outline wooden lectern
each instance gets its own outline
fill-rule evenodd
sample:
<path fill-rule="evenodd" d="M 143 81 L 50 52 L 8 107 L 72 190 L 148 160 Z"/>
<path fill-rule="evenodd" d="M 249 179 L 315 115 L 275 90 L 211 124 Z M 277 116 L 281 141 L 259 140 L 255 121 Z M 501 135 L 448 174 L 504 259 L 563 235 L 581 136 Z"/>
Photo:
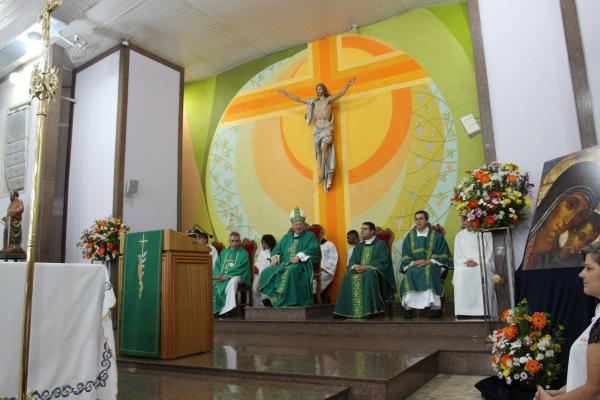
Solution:
<path fill-rule="evenodd" d="M 212 261 L 209 247 L 199 243 L 194 239 L 178 232 L 166 228 L 163 234 L 161 285 L 160 344 L 160 359 L 172 359 L 192 354 L 211 351 L 213 347 L 212 282 Z M 119 264 L 119 276 L 122 277 L 122 260 Z"/>

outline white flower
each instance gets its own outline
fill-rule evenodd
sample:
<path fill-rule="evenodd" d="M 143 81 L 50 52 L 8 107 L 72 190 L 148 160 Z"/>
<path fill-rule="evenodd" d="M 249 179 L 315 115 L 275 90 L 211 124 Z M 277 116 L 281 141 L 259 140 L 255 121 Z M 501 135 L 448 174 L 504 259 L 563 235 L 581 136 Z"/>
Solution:
<path fill-rule="evenodd" d="M 528 358 L 523 356 L 519 358 L 519 362 L 523 364 L 527 363 L 528 359 Z"/>
<path fill-rule="evenodd" d="M 509 386 L 512 382 L 512 381 L 509 375 L 508 377 L 507 375 L 506 380 L 506 382 Z"/>
<path fill-rule="evenodd" d="M 526 380 L 528 377 L 527 373 L 523 372 L 521 372 L 520 376 L 522 380 Z"/>
<path fill-rule="evenodd" d="M 521 348 L 521 343 L 520 339 L 516 339 L 515 341 L 511 343 L 512 348 L 516 349 Z"/>
<path fill-rule="evenodd" d="M 513 375 L 515 376 L 513 376 L 515 380 L 519 380 L 520 376 L 517 372 L 516 374 Z"/>
<path fill-rule="evenodd" d="M 536 360 L 539 361 L 543 360 L 544 358 L 544 354 L 542 353 L 538 353 L 536 357 Z"/>
<path fill-rule="evenodd" d="M 553 350 L 549 350 L 545 352 L 545 357 L 552 357 L 554 356 L 554 352 Z"/>

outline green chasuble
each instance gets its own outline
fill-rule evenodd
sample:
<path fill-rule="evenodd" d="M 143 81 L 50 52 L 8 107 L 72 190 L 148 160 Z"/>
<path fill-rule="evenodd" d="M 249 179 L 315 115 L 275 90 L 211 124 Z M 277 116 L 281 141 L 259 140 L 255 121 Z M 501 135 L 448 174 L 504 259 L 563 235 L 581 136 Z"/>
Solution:
<path fill-rule="evenodd" d="M 319 244 L 314 234 L 308 230 L 295 237 L 293 232 L 287 233 L 275 247 L 271 253 L 272 258 L 278 255 L 280 259 L 279 263 L 262 271 L 259 282 L 259 293 L 269 297 L 274 307 L 288 306 L 307 306 L 313 303 L 312 283 L 313 271 L 313 264 L 320 262 L 321 255 Z M 291 260 L 299 253 L 304 253 L 309 259 L 292 265 Z"/>
<path fill-rule="evenodd" d="M 375 237 L 371 244 L 367 244 L 363 241 L 356 246 L 348 263 L 348 270 L 343 279 L 334 310 L 334 314 L 354 318 L 363 318 L 369 315 L 380 313 L 384 311 L 386 303 L 393 303 L 393 298 L 396 291 L 396 287 L 388 244 Z M 360 273 L 350 269 L 353 265 L 370 266 L 370 269 Z"/>
<path fill-rule="evenodd" d="M 229 280 L 219 282 L 216 279 L 218 275 L 222 275 L 230 277 L 240 276 L 243 283 L 247 289 L 251 284 L 251 271 L 248 254 L 244 248 L 233 249 L 230 247 L 221 252 L 217 260 L 213 273 L 213 314 L 217 314 L 224 307 L 226 298 L 225 290 Z"/>
<path fill-rule="evenodd" d="M 451 253 L 443 235 L 431 229 L 429 231 L 426 237 L 422 236 L 418 238 L 416 229 L 414 227 L 408 234 L 404 240 L 402 248 L 402 254 L 401 269 L 406 274 L 400 286 L 401 297 L 410 292 L 423 292 L 431 289 L 438 295 L 442 297 L 444 292 L 440 277 L 442 265 L 449 269 L 453 269 L 453 261 Z M 414 260 L 428 260 L 436 260 L 440 265 L 433 262 L 429 265 L 421 267 L 417 266 L 409 266 Z"/>

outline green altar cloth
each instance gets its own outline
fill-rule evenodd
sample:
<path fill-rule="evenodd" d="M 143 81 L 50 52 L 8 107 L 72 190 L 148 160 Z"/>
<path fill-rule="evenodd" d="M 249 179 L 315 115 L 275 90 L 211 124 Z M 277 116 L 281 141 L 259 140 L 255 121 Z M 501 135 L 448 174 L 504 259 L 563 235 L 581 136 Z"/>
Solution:
<path fill-rule="evenodd" d="M 122 287 L 122 294 L 120 314 L 120 354 L 153 358 L 160 358 L 160 322 L 162 257 L 163 235 L 163 230 L 126 234 L 123 252 Z"/>

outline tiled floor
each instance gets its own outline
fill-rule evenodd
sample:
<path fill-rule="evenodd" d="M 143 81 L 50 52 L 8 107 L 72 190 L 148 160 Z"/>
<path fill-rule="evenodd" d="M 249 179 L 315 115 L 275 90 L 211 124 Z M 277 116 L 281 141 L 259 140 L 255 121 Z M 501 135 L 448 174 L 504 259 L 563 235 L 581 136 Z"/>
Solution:
<path fill-rule="evenodd" d="M 482 376 L 450 375 L 439 374 L 406 400 L 436 400 L 440 399 L 449 400 L 478 400 L 482 399 L 479 391 L 473 385 L 481 379 L 487 378 Z"/>

